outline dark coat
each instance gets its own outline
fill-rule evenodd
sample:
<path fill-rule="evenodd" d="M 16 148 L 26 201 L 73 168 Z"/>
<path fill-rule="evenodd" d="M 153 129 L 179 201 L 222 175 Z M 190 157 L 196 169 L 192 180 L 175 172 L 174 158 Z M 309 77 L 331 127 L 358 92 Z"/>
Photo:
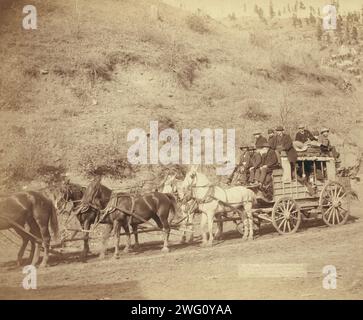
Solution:
<path fill-rule="evenodd" d="M 255 146 L 257 147 L 266 143 L 267 143 L 267 139 L 261 135 L 261 136 L 258 137 L 255 142 Z"/>
<path fill-rule="evenodd" d="M 271 149 L 276 150 L 277 142 L 276 136 L 275 135 L 273 136 L 268 138 L 268 144 L 269 144 Z"/>
<path fill-rule="evenodd" d="M 262 162 L 262 158 L 260 153 L 258 152 L 253 152 L 252 156 L 251 154 L 250 163 L 250 167 L 257 168 L 259 168 L 261 166 Z"/>
<path fill-rule="evenodd" d="M 293 146 L 293 143 L 291 137 L 287 134 L 283 133 L 282 136 L 277 135 L 276 138 L 276 150 L 282 152 L 280 151 L 285 151 L 289 160 L 289 162 L 294 163 L 297 161 L 297 153 Z"/>
<path fill-rule="evenodd" d="M 313 141 L 317 141 L 317 140 L 312 134 L 309 130 L 304 130 L 304 133 L 301 133 L 300 131 L 296 133 L 295 140 L 304 143 L 308 141 L 308 140 Z"/>
<path fill-rule="evenodd" d="M 268 171 L 271 171 L 275 169 L 279 168 L 279 162 L 275 151 L 271 149 L 269 149 L 267 153 L 263 155 L 262 156 L 262 166 L 267 166 Z"/>

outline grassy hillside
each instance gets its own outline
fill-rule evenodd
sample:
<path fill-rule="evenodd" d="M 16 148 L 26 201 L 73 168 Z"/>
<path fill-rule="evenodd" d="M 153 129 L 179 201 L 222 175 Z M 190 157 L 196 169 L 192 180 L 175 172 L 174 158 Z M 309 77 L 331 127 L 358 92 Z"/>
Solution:
<path fill-rule="evenodd" d="M 362 146 L 361 107 L 362 86 L 340 71 L 321 66 L 321 60 L 338 50 L 334 46 L 323 48 L 314 37 L 315 28 L 311 26 L 296 30 L 288 20 L 275 21 L 267 26 L 253 19 L 241 21 L 216 21 L 204 15 L 197 16 L 155 1 L 108 0 L 103 2 L 94 0 L 80 0 L 76 2 L 33 0 L 38 10 L 38 30 L 26 31 L 21 29 L 22 9 L 26 1 L 3 2 L 0 17 L 0 115 L 1 119 L 0 136 L 0 186 L 16 188 L 29 181 L 43 179 L 50 172 L 70 173 L 73 179 L 82 179 L 101 169 L 116 179 L 126 181 L 157 176 L 158 169 L 151 167 L 131 168 L 126 161 L 127 133 L 132 128 L 148 128 L 150 120 L 159 120 L 163 125 L 178 128 L 236 128 L 238 145 L 252 142 L 252 130 L 259 128 L 265 130 L 282 122 L 292 133 L 298 122 L 305 122 L 311 129 L 327 126 L 332 129 L 334 142 L 347 154 L 346 160 L 353 161 L 351 154 L 361 152 L 356 148 Z M 354 88 L 353 93 L 343 90 L 344 79 L 352 81 Z M 151 5 L 159 5 L 159 18 L 152 15 Z"/>

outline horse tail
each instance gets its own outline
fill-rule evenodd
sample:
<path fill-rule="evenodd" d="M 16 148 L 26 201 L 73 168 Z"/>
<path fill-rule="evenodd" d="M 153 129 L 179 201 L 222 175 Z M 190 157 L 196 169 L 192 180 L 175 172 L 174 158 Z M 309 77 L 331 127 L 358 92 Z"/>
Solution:
<path fill-rule="evenodd" d="M 59 227 L 57 215 L 56 209 L 54 205 L 52 203 L 51 208 L 50 222 L 49 222 L 51 230 L 53 233 L 54 239 L 58 240 L 59 236 Z"/>

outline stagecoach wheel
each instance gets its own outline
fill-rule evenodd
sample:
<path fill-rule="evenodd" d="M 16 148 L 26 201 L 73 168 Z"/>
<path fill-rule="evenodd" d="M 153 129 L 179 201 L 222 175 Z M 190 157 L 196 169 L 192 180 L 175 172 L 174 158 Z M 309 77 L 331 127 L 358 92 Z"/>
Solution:
<path fill-rule="evenodd" d="M 344 187 L 340 184 L 336 182 L 328 182 L 324 187 L 321 193 L 319 201 L 319 207 L 322 213 L 322 217 L 325 224 L 329 226 L 333 226 L 345 224 L 349 216 L 349 198 L 347 193 Z"/>
<path fill-rule="evenodd" d="M 295 233 L 298 229 L 301 223 L 301 212 L 299 207 L 297 203 L 293 198 L 289 197 L 282 197 L 275 202 L 272 212 L 272 223 L 276 230 L 281 234 L 290 234 Z"/>

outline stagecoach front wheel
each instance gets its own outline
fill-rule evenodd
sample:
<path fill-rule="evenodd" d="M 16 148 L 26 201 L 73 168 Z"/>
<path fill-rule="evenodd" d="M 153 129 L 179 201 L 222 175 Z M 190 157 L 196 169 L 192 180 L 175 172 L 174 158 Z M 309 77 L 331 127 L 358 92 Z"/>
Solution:
<path fill-rule="evenodd" d="M 293 198 L 289 197 L 282 197 L 275 202 L 272 212 L 272 223 L 278 233 L 283 234 L 290 234 L 295 233 L 298 229 L 301 223 L 301 212 L 299 207 L 297 203 Z"/>
<path fill-rule="evenodd" d="M 333 226 L 345 224 L 349 216 L 349 197 L 344 187 L 340 184 L 336 182 L 328 182 L 324 187 L 321 193 L 319 201 L 319 207 L 321 211 L 323 220 L 327 226 Z"/>

